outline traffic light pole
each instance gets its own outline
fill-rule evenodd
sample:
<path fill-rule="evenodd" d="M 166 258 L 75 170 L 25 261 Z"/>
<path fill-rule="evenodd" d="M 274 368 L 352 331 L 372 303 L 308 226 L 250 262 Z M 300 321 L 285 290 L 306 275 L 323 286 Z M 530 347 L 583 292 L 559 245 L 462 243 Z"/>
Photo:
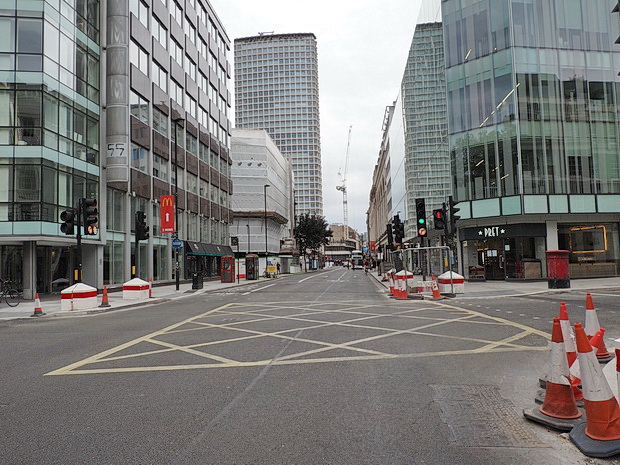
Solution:
<path fill-rule="evenodd" d="M 139 268 L 139 246 L 138 233 L 136 230 L 135 236 L 135 240 L 134 265 L 132 268 L 132 279 L 137 277 Z"/>
<path fill-rule="evenodd" d="M 83 204 L 83 199 L 79 197 L 78 201 L 77 218 L 77 227 L 76 238 L 77 242 L 76 261 L 76 268 L 74 271 L 74 279 L 75 283 L 82 283 L 82 248 L 81 237 L 82 239 L 81 230 L 82 227 L 81 220 Z"/>

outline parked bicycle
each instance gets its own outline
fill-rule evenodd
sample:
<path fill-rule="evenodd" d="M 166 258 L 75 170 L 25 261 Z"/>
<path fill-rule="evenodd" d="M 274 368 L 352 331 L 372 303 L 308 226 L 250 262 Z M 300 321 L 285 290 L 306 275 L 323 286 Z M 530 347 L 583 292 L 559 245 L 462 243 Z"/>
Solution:
<path fill-rule="evenodd" d="M 20 300 L 20 294 L 17 288 L 13 282 L 8 280 L 2 280 L 0 283 L 0 299 L 4 298 L 6 302 L 10 307 L 14 307 L 18 305 Z"/>

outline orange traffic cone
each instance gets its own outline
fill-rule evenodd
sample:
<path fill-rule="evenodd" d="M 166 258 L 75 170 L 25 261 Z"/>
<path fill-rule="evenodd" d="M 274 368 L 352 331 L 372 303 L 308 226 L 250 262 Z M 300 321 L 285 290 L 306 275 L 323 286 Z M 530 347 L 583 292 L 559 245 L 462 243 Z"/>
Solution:
<path fill-rule="evenodd" d="M 45 314 L 42 310 L 42 309 L 38 292 L 35 295 L 35 304 L 34 313 L 30 316 L 33 317 L 37 317 L 45 315 Z"/>
<path fill-rule="evenodd" d="M 560 302 L 560 313 L 559 317 L 569 369 L 570 377 L 574 396 L 576 401 L 580 401 L 583 400 L 583 395 L 581 391 L 578 387 L 581 381 L 579 377 L 579 363 L 577 359 L 576 348 L 574 338 L 574 333 L 568 315 L 567 307 L 565 302 Z"/>
<path fill-rule="evenodd" d="M 600 367 L 584 329 L 580 323 L 575 323 L 575 331 L 578 357 L 580 362 L 583 390 L 587 421 L 579 423 L 569 434 L 571 441 L 586 455 L 592 457 L 609 457 L 620 453 L 620 407 Z M 596 337 L 603 337 L 601 331 Z"/>
<path fill-rule="evenodd" d="M 586 302 L 585 325 L 585 333 L 590 339 L 599 331 L 600 327 L 599 321 L 597 316 L 592 297 L 590 293 L 586 293 Z M 594 347 L 597 349 L 596 353 L 596 357 L 600 363 L 607 363 L 613 358 L 606 347 L 603 339 L 601 339 L 600 344 Z"/>
<path fill-rule="evenodd" d="M 432 298 L 435 300 L 445 299 L 444 298 L 439 291 L 436 279 L 434 275 L 432 275 Z"/>
<path fill-rule="evenodd" d="M 110 307 L 108 296 L 107 286 L 104 286 L 103 291 L 102 297 L 102 301 L 99 307 Z"/>
<path fill-rule="evenodd" d="M 546 383 L 546 394 L 542 407 L 526 409 L 522 412 L 527 419 L 564 431 L 570 431 L 577 423 L 582 414 L 577 408 L 569 377 L 569 370 L 562 333 L 560 319 L 556 317 L 553 322 L 552 336 L 550 345 L 551 357 L 548 376 Z"/>

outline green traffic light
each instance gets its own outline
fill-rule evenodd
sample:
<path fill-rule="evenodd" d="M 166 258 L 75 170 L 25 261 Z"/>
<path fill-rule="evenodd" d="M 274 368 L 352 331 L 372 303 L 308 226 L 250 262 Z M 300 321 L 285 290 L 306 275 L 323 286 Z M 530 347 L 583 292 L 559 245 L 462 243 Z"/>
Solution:
<path fill-rule="evenodd" d="M 423 224 L 425 224 L 425 219 L 423 218 L 419 218 L 418 221 L 418 223 L 422 225 Z"/>

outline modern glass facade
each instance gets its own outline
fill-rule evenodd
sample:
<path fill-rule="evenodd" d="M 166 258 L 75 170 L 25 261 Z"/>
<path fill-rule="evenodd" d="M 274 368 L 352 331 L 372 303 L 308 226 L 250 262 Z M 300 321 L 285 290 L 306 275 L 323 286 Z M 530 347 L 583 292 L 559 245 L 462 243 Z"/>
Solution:
<path fill-rule="evenodd" d="M 73 282 L 76 259 L 75 237 L 60 233 L 59 216 L 62 211 L 76 207 L 79 197 L 98 199 L 100 233 L 82 238 L 83 281 L 98 287 L 128 281 L 136 255 L 140 257 L 139 277 L 164 280 L 173 278 L 171 237 L 159 230 L 159 197 L 178 188 L 179 238 L 203 245 L 227 245 L 232 183 L 230 176 L 230 66 L 228 58 L 230 42 L 219 20 L 207 0 L 135 0 L 103 3 L 98 0 L 57 0 L 35 1 L 0 0 L 0 227 L 0 255 L 8 257 L 0 278 L 16 280 L 27 298 L 36 292 L 56 292 Z M 208 257 L 210 273 L 218 274 L 218 258 L 229 250 L 207 251 L 202 247 L 200 253 L 189 252 L 181 257 L 183 278 L 201 266 L 203 259 L 188 255 Z M 134 212 L 145 211 L 151 237 L 134 250 Z"/>
<path fill-rule="evenodd" d="M 236 127 L 240 129 L 265 129 L 292 165 L 294 176 L 296 211 L 297 215 L 305 213 L 323 215 L 323 204 L 319 112 L 318 61 L 316 38 L 313 34 L 266 34 L 259 36 L 235 39 L 235 67 Z"/>
<path fill-rule="evenodd" d="M 617 18 L 612 15 L 608 2 L 582 2 L 575 0 L 446 0 L 442 2 L 444 26 L 450 150 L 454 195 L 461 203 L 461 229 L 473 229 L 500 224 L 542 222 L 547 228 L 538 236 L 545 238 L 547 249 L 575 244 L 570 256 L 572 269 L 577 275 L 590 263 L 608 263 L 596 269 L 599 275 L 620 274 L 620 256 L 614 227 L 597 227 L 616 221 L 620 206 L 619 86 L 620 48 L 614 42 L 619 35 Z M 591 251 L 565 239 L 564 228 L 591 228 L 605 232 L 607 248 L 603 252 L 590 241 Z M 497 260 L 505 277 L 512 278 L 505 263 L 513 249 L 509 244 L 501 243 L 494 249 L 484 243 L 469 243 L 470 252 L 462 254 L 473 258 L 472 247 L 485 251 L 478 265 Z M 536 260 L 543 262 L 541 275 L 545 275 L 544 246 L 520 247 L 531 251 L 515 257 L 515 261 Z M 469 236 L 466 230 L 460 239 Z"/>
<path fill-rule="evenodd" d="M 67 258 L 73 254 L 59 230 L 58 221 L 60 212 L 75 205 L 80 197 L 100 197 L 100 35 L 99 0 L 68 2 L 63 1 L 21 2 L 0 1 L 0 185 L 0 241 L 2 249 L 12 257 L 20 254 L 23 264 L 10 259 L 2 271 L 2 278 L 16 281 L 26 297 L 31 297 L 35 291 L 50 292 L 71 278 L 70 268 Z M 84 250 L 96 255 L 97 236 L 85 241 Z"/>

